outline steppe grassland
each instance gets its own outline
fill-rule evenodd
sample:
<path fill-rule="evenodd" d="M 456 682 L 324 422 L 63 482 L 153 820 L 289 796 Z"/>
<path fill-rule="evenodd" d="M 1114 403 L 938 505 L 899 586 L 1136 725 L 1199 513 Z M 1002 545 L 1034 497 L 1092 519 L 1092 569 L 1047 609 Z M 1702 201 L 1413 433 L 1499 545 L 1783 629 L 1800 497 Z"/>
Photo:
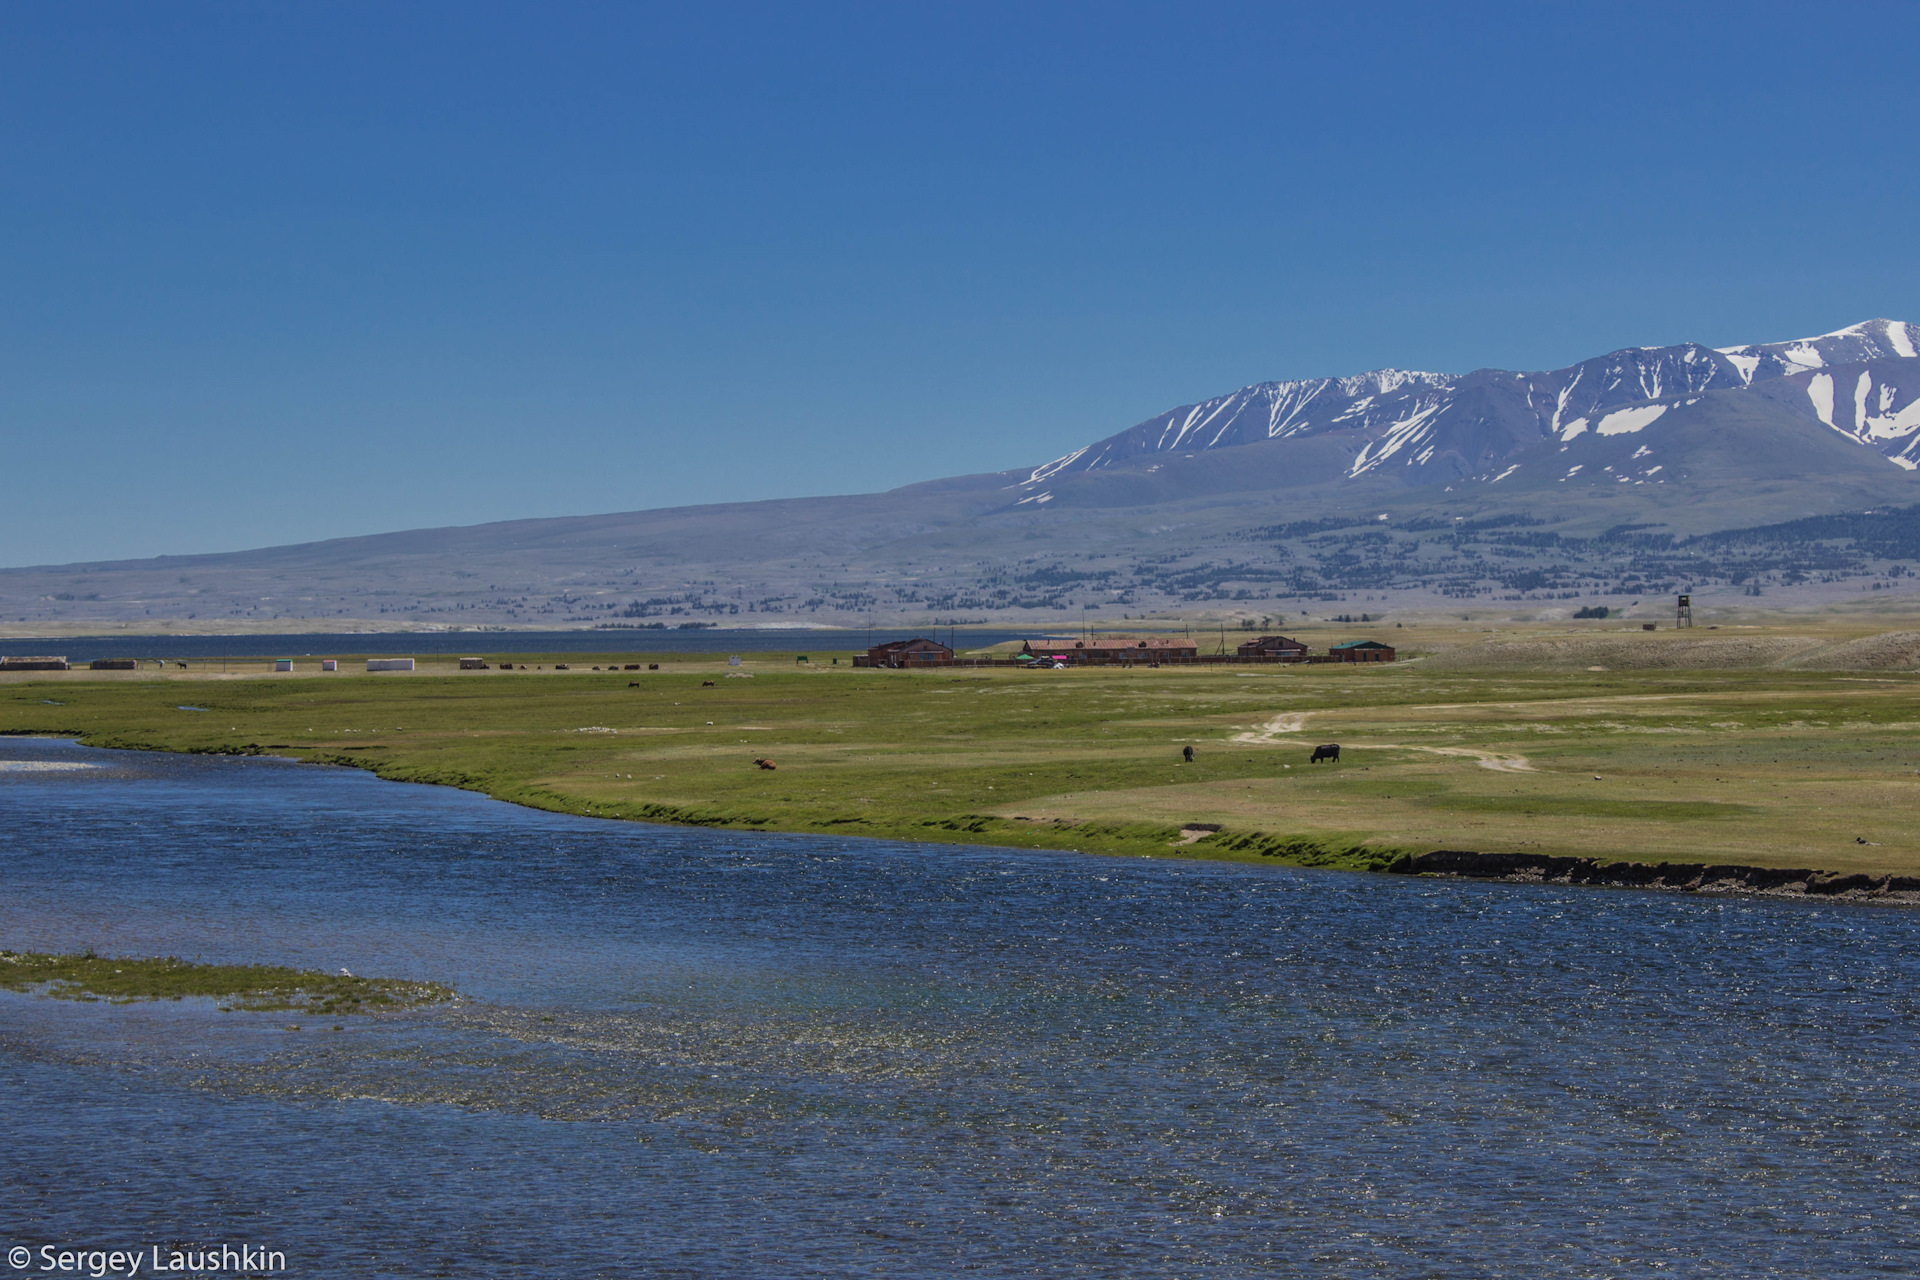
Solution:
<path fill-rule="evenodd" d="M 881 671 L 831 667 L 819 653 L 803 668 L 789 655 L 751 655 L 736 679 L 714 654 L 662 659 L 660 671 L 590 671 L 605 655 L 527 655 L 530 663 L 570 662 L 572 672 L 457 672 L 431 660 L 415 675 L 62 675 L 0 683 L 0 731 L 72 734 L 91 744 L 193 751 L 256 751 L 368 768 L 388 778 L 459 785 L 521 803 L 585 814 L 757 830 L 816 832 L 1126 853 L 1379 866 L 1399 852 L 1442 848 L 1539 852 L 1649 861 L 1714 861 L 1878 871 L 1920 872 L 1920 691 L 1909 673 L 1691 669 L 1560 671 L 1447 668 L 1444 658 L 1379 666 Z M 1341 742 L 1339 765 L 1307 763 L 1314 743 Z"/>

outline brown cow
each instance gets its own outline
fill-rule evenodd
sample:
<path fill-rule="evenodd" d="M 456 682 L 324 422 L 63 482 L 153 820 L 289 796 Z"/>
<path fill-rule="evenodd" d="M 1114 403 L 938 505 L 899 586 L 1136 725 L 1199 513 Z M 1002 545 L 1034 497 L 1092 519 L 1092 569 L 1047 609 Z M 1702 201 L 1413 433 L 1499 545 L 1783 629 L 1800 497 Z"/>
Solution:
<path fill-rule="evenodd" d="M 753 763 L 759 768 L 763 770 L 773 770 L 777 768 L 776 764 L 770 759 L 766 758 L 756 758 Z"/>

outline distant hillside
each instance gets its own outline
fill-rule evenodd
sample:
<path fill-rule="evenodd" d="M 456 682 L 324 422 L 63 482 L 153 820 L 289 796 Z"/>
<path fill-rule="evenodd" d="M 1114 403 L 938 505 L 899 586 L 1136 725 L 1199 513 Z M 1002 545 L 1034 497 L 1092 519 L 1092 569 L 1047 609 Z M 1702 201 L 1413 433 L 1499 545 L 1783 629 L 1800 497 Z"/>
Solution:
<path fill-rule="evenodd" d="M 178 622 L 199 629 L 293 618 L 390 626 L 656 626 L 695 620 L 792 625 L 957 619 L 1041 622 L 1185 612 L 1260 617 L 1358 602 L 1382 609 L 1489 601 L 1548 610 L 1690 588 L 1711 597 L 1834 598 L 1904 586 L 1920 554 L 1909 531 L 1920 487 L 1920 327 L 1876 319 L 1815 338 L 1715 350 L 1691 344 L 1621 350 L 1544 374 L 1484 369 L 1461 375 L 1384 370 L 1343 378 L 1264 383 L 1172 410 L 1031 470 L 938 480 L 882 494 L 707 506 L 406 532 L 236 553 L 0 571 L 0 623 Z"/>

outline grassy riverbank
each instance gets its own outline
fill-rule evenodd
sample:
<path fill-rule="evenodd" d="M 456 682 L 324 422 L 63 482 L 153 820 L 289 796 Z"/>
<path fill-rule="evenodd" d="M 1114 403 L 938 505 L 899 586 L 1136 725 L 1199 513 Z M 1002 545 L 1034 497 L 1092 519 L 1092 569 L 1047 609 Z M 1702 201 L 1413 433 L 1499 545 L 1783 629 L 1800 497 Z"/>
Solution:
<path fill-rule="evenodd" d="M 0 732 L 73 735 L 92 745 L 275 754 L 369 769 L 387 778 L 463 786 L 519 803 L 583 814 L 722 827 L 1364 867 L 1433 848 L 1910 873 L 1920 870 L 1920 683 L 1905 671 L 1722 670 L 1687 660 L 1633 670 L 1551 670 L 1530 650 L 1525 663 L 1482 665 L 1447 657 L 1375 667 L 873 671 L 759 654 L 732 670 L 721 656 L 646 657 L 659 671 L 590 671 L 604 656 L 548 655 L 544 671 L 459 673 L 442 664 L 409 676 L 69 674 L 0 684 Z M 1308 765 L 1312 744 L 1339 741 L 1340 764 Z"/>
<path fill-rule="evenodd" d="M 0 951 L 0 990 L 35 991 L 58 998 L 85 1001 L 105 1000 L 113 1003 L 194 997 L 219 999 L 222 1009 L 254 1011 L 289 1010 L 332 1016 L 398 1009 L 448 999 L 453 993 L 435 984 L 296 970 L 276 966 L 199 964 L 172 958 L 101 957 L 92 954 L 62 955 Z"/>

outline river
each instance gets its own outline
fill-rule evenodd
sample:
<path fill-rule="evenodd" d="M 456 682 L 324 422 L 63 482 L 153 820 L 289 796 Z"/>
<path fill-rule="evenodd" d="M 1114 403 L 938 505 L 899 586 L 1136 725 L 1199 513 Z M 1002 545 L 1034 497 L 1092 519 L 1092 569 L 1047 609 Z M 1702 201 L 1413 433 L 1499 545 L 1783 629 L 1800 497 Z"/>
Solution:
<path fill-rule="evenodd" d="M 1919 911 L 1868 906 L 1498 884 L 646 826 L 539 813 L 456 792 L 276 760 L 94 751 L 54 740 L 0 739 L 0 947 L 285 964 L 445 982 L 464 994 L 457 1005 L 395 1016 L 316 1020 L 179 1002 L 119 1006 L 0 994 L 0 1246 L 84 1248 L 246 1242 L 282 1251 L 296 1276 L 997 1277 L 1908 1276 L 1920 1269 Z"/>

